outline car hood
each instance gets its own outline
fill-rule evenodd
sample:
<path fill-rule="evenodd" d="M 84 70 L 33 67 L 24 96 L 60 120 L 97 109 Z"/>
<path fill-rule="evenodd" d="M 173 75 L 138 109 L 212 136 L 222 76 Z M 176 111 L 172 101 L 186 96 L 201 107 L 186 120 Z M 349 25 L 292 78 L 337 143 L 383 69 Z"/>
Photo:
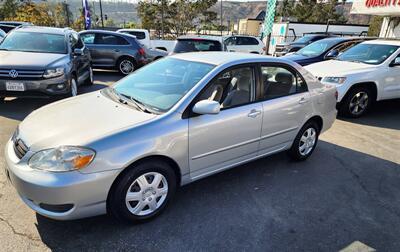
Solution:
<path fill-rule="evenodd" d="M 282 57 L 282 58 L 293 61 L 297 62 L 298 61 L 310 60 L 311 59 L 315 57 L 310 57 L 299 54 L 293 53 L 291 54 L 289 54 Z"/>
<path fill-rule="evenodd" d="M 40 70 L 44 70 L 48 66 L 64 58 L 69 57 L 68 55 L 64 54 L 39 53 L 26 52 L 12 51 L 0 51 L 0 68 L 10 68 L 23 69 Z"/>
<path fill-rule="evenodd" d="M 19 126 L 19 136 L 31 150 L 36 151 L 43 149 L 56 147 L 66 145 L 82 146 L 96 140 L 117 132 L 125 128 L 135 126 L 158 116 L 157 115 L 145 113 L 128 106 L 118 103 L 106 97 L 99 91 L 75 97 L 50 104 L 39 109 L 30 114 Z"/>
<path fill-rule="evenodd" d="M 305 65 L 305 69 L 312 73 L 314 76 L 321 77 L 325 77 L 329 76 L 334 77 L 339 77 L 357 73 L 362 72 L 369 71 L 375 67 L 373 66 L 362 63 L 343 61 L 333 60 L 324 61 L 306 66 Z"/>

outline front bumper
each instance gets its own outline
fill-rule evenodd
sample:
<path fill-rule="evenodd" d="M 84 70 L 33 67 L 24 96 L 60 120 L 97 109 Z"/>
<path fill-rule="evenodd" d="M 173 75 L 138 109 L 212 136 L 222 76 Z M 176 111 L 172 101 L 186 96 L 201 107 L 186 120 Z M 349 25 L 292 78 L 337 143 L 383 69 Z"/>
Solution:
<path fill-rule="evenodd" d="M 70 85 L 69 80 L 65 75 L 59 77 L 47 79 L 27 80 L 29 79 L 18 79 L 14 80 L 10 79 L 0 79 L 0 97 L 48 97 L 68 94 L 70 89 Z M 12 82 L 23 83 L 24 87 L 25 87 L 25 91 L 6 91 L 6 82 Z M 63 85 L 63 88 L 57 88 L 57 85 Z"/>
<path fill-rule="evenodd" d="M 41 215 L 54 219 L 61 220 L 67 220 L 78 219 L 98 215 L 105 214 L 107 197 L 112 184 L 118 175 L 118 171 L 114 170 L 110 171 L 84 174 L 77 171 L 67 172 L 50 172 L 31 169 L 27 164 L 27 162 L 33 153 L 29 151 L 20 161 L 15 154 L 13 147 L 13 143 L 10 139 L 7 144 L 5 149 L 6 169 L 6 174 L 11 183 L 16 189 L 21 198 L 28 206 Z"/>

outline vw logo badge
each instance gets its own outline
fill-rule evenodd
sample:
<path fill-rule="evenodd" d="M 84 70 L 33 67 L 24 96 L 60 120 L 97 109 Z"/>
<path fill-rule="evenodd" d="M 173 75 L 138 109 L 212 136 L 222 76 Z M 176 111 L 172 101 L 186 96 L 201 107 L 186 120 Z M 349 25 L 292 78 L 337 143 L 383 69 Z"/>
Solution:
<path fill-rule="evenodd" d="M 12 78 L 17 78 L 18 76 L 18 72 L 15 70 L 10 70 L 9 72 L 9 76 Z"/>

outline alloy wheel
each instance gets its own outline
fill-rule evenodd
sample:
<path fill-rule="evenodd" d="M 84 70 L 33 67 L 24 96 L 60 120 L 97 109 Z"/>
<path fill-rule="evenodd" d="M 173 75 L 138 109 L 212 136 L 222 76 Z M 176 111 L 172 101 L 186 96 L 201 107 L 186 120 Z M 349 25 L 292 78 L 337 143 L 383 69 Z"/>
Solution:
<path fill-rule="evenodd" d="M 129 211 L 133 214 L 138 216 L 142 216 L 151 214 L 157 210 L 165 201 L 168 193 L 168 184 L 167 180 L 163 174 L 156 172 L 150 172 L 142 175 L 137 178 L 129 187 L 127 191 L 125 199 L 126 205 Z"/>
<path fill-rule="evenodd" d="M 366 109 L 368 105 L 369 100 L 368 93 L 364 92 L 365 91 L 361 91 L 357 93 L 351 98 L 349 105 L 349 110 L 351 114 L 355 115 L 359 115 L 363 113 Z"/>
<path fill-rule="evenodd" d="M 299 151 L 302 156 L 306 156 L 307 155 L 312 151 L 315 145 L 316 141 L 317 134 L 315 129 L 311 127 L 304 131 L 304 132 L 300 139 L 299 144 Z"/>
<path fill-rule="evenodd" d="M 133 72 L 135 68 L 133 62 L 129 60 L 125 59 L 120 62 L 120 67 L 119 65 L 120 70 L 123 74 L 127 75 Z"/>

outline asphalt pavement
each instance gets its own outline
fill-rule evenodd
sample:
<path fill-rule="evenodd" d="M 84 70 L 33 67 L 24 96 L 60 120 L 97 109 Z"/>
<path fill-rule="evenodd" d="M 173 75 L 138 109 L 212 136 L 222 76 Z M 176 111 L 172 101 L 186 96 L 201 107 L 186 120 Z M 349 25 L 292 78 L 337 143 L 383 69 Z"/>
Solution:
<path fill-rule="evenodd" d="M 82 220 L 63 222 L 51 220 L 36 214 L 23 203 L 5 177 L 4 170 L 5 162 L 3 152 L 6 142 L 20 121 L 34 110 L 50 102 L 46 100 L 22 99 L 11 99 L 0 106 L 0 251 L 220 251 L 339 251 L 356 241 L 379 251 L 400 251 L 400 100 L 381 102 L 364 118 L 353 120 L 338 119 L 331 130 L 322 135 L 317 147 L 310 160 L 298 163 L 290 161 L 285 153 L 270 156 L 204 179 L 181 188 L 172 202 L 162 215 L 150 222 L 138 225 L 121 224 L 106 215 Z M 95 85 L 81 89 L 82 93 L 104 88 L 120 78 L 119 74 L 107 72 L 95 72 Z"/>

